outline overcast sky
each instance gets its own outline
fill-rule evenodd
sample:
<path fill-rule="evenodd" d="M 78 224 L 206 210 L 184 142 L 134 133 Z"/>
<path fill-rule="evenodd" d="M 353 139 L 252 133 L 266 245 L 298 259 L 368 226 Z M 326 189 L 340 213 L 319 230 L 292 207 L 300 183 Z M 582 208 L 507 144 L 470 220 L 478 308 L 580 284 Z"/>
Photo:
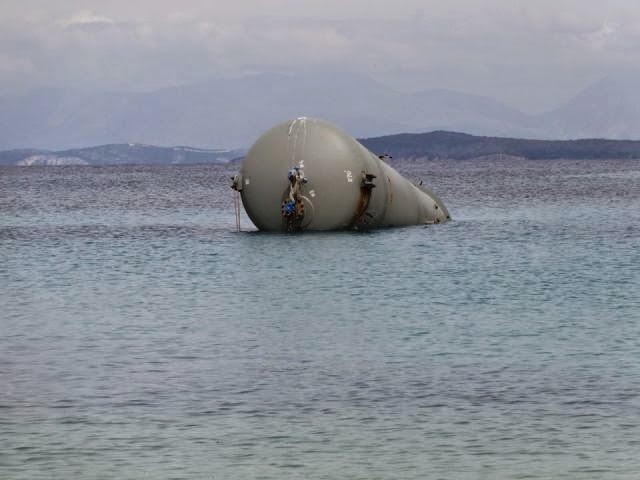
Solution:
<path fill-rule="evenodd" d="M 9 93 L 40 85 L 79 86 L 89 89 L 145 90 L 165 86 L 265 71 L 292 72 L 317 68 L 365 73 L 403 92 L 431 88 L 445 88 L 489 96 L 532 113 L 554 107 L 593 81 L 608 74 L 620 74 L 640 66 L 640 3 L 636 0 L 421 0 L 372 1 L 368 0 L 180 0 L 101 0 L 0 0 L 0 93 Z"/>

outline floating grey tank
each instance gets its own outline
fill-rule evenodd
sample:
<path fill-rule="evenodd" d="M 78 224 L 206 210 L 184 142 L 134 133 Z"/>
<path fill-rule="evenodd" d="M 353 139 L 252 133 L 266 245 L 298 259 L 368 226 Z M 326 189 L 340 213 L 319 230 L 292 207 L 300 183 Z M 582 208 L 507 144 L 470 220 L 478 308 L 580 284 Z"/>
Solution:
<path fill-rule="evenodd" d="M 260 137 L 247 154 L 240 171 L 233 179 L 233 188 L 240 192 L 243 205 L 250 219 L 261 231 L 285 231 L 362 229 L 439 223 L 450 219 L 447 209 L 435 194 L 422 186 L 411 183 L 352 137 L 332 124 L 316 119 L 303 117 L 275 126 Z"/>

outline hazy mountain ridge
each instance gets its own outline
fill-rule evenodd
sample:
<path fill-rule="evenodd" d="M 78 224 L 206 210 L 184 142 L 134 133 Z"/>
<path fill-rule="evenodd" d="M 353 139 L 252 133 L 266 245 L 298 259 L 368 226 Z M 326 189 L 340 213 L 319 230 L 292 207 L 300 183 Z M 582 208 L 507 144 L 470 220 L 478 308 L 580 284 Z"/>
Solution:
<path fill-rule="evenodd" d="M 437 130 L 462 131 L 472 134 L 527 138 L 562 139 L 591 137 L 620 139 L 640 138 L 640 95 L 634 87 L 634 79 L 605 79 L 592 85 L 558 109 L 541 115 L 528 115 L 489 98 L 440 89 L 433 89 L 411 94 L 399 93 L 368 77 L 345 73 L 315 72 L 295 75 L 267 73 L 233 79 L 220 79 L 198 84 L 166 88 L 146 93 L 116 92 L 95 92 L 56 88 L 45 88 L 24 95 L 0 98 L 0 149 L 31 147 L 61 150 L 76 146 L 137 142 L 159 146 L 192 145 L 235 148 L 251 145 L 260 134 L 277 123 L 303 115 L 322 118 L 337 124 L 354 136 L 365 137 L 406 132 L 421 132 Z"/>
<path fill-rule="evenodd" d="M 553 111 L 539 116 L 546 129 L 555 138 L 588 138 L 593 137 L 617 139 L 640 139 L 640 95 L 637 88 L 640 83 L 640 76 L 629 75 L 624 77 L 607 77 L 589 86 L 564 105 Z"/>

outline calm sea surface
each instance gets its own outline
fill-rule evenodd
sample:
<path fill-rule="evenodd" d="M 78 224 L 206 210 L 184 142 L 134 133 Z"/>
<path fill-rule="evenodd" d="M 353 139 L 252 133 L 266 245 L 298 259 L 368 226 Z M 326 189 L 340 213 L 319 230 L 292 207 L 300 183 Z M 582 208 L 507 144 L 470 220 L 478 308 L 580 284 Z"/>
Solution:
<path fill-rule="evenodd" d="M 229 166 L 0 168 L 0 479 L 80 478 L 221 479 L 640 479 L 640 161 L 489 161 L 470 162 L 396 163 L 409 178 L 423 178 L 444 200 L 456 221 L 442 225 L 369 232 L 286 235 L 256 233 L 244 216 L 244 232 L 236 234 Z"/>

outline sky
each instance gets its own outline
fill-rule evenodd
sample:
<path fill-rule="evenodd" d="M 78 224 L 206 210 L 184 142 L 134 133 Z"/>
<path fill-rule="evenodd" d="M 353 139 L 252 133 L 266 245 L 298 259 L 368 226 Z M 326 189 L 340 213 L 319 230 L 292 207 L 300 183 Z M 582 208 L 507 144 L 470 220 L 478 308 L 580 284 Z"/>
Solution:
<path fill-rule="evenodd" d="M 0 94 L 12 94 L 43 86 L 57 86 L 99 90 L 145 91 L 163 87 L 264 72 L 345 71 L 366 74 L 397 90 L 410 92 L 433 88 L 442 88 L 488 96 L 532 114 L 556 107 L 593 82 L 608 75 L 622 75 L 637 68 L 640 58 L 640 4 L 635 0 L 451 0 L 379 0 L 235 0 L 109 0 L 0 0 Z"/>

